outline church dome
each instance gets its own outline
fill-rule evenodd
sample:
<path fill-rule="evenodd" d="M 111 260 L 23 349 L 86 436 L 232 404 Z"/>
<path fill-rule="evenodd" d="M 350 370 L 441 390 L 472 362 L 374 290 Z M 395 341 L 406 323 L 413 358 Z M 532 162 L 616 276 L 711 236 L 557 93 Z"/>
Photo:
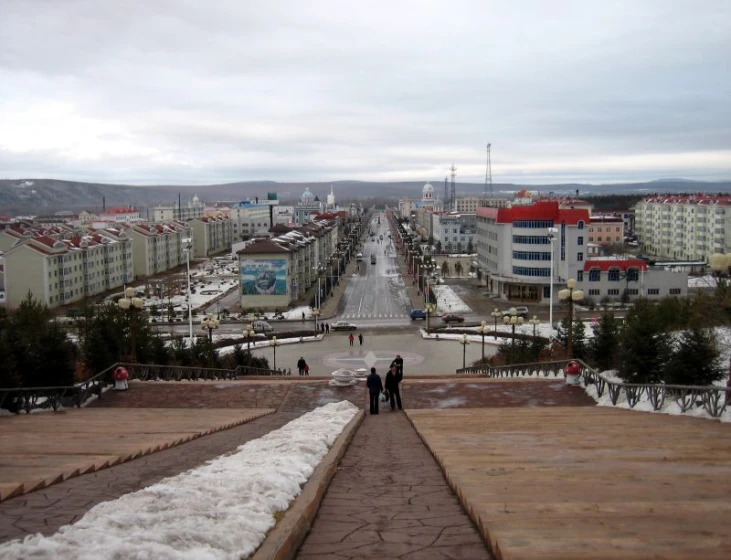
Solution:
<path fill-rule="evenodd" d="M 434 193 L 434 189 L 431 183 L 427 182 L 424 186 L 422 190 L 422 194 L 424 195 L 428 194 L 432 194 Z"/>
<path fill-rule="evenodd" d="M 304 204 L 313 202 L 315 197 L 314 197 L 313 193 L 308 189 L 310 188 L 306 188 L 301 198 L 302 203 Z"/>

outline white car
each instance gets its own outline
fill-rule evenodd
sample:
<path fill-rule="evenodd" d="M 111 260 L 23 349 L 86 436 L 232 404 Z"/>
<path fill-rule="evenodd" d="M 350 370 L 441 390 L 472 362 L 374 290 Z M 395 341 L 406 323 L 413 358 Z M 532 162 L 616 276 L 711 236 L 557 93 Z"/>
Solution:
<path fill-rule="evenodd" d="M 354 324 L 347 321 L 338 321 L 333 324 L 331 328 L 335 331 L 342 330 L 356 330 L 357 326 Z"/>

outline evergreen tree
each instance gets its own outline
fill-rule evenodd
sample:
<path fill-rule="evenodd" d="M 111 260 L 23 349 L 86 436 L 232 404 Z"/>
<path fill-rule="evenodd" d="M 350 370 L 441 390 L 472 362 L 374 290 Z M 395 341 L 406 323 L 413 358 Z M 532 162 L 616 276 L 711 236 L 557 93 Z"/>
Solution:
<path fill-rule="evenodd" d="M 586 329 L 584 323 L 576 316 L 573 323 L 572 336 L 572 354 L 571 358 L 584 359 L 587 357 L 587 352 Z"/>
<path fill-rule="evenodd" d="M 553 338 L 556 343 L 561 346 L 561 347 L 565 355 L 568 339 L 568 319 L 565 315 L 559 322 L 556 326 L 556 333 Z"/>
<path fill-rule="evenodd" d="M 621 378 L 628 382 L 637 383 L 659 383 L 664 377 L 664 370 L 671 353 L 670 335 L 661 328 L 655 314 L 654 306 L 646 300 L 638 300 L 626 318 L 626 324 L 620 336 L 620 361 L 619 374 Z"/>
<path fill-rule="evenodd" d="M 665 369 L 665 382 L 670 384 L 706 386 L 725 377 L 725 373 L 720 362 L 720 355 L 715 334 L 712 329 L 693 327 L 680 334 L 678 345 Z"/>
<path fill-rule="evenodd" d="M 604 371 L 614 369 L 617 365 L 617 353 L 619 346 L 619 325 L 612 312 L 606 311 L 602 315 L 594 332 L 594 336 L 589 345 L 589 355 L 593 363 L 600 371 Z"/>
<path fill-rule="evenodd" d="M 8 336 L 9 334 L 9 321 L 10 319 L 5 307 L 0 307 L 0 357 L 0 388 L 15 388 L 20 386 L 21 382 Z"/>

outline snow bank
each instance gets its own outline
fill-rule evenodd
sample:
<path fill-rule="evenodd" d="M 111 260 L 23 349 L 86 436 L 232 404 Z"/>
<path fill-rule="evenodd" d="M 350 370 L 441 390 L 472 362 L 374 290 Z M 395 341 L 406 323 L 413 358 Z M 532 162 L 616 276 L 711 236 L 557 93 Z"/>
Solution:
<path fill-rule="evenodd" d="M 74 558 L 86 560 L 127 558 L 146 559 L 182 559 L 197 560 L 246 558 L 256 550 L 275 523 L 274 514 L 287 509 L 347 423 L 354 417 L 359 408 L 346 401 L 323 406 L 258 439 L 250 441 L 231 454 L 222 456 L 196 468 L 115 500 L 99 504 L 86 513 L 76 524 L 64 526 L 51 537 L 35 535 L 0 545 L 0 559 L 32 558 L 37 559 Z"/>

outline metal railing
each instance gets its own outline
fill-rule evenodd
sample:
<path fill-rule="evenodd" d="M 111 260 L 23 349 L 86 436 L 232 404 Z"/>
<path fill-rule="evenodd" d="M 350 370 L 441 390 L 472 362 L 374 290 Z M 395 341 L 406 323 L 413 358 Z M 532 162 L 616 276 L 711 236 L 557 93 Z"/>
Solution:
<path fill-rule="evenodd" d="M 114 364 L 88 380 L 68 386 L 15 388 L 0 388 L 0 407 L 16 413 L 24 412 L 28 414 L 35 410 L 53 409 L 55 411 L 62 407 L 83 407 L 91 397 L 102 398 L 105 388 L 114 385 L 113 372 L 119 365 L 127 369 L 130 380 L 136 379 L 142 381 L 229 380 L 247 376 L 282 376 L 291 375 L 291 370 L 276 370 L 246 366 L 239 366 L 235 369 L 209 368 L 189 366 L 146 364 L 120 362 Z"/>
<path fill-rule="evenodd" d="M 717 386 L 691 386 L 662 384 L 634 384 L 607 378 L 582 361 L 577 359 L 581 369 L 579 376 L 585 387 L 591 385 L 596 387 L 597 397 L 602 397 L 606 391 L 613 406 L 627 402 L 629 408 L 634 408 L 640 402 L 649 402 L 655 411 L 659 411 L 669 402 L 676 403 L 681 413 L 702 409 L 713 418 L 719 418 L 731 402 L 731 387 Z M 493 378 L 530 377 L 550 377 L 557 378 L 562 375 L 569 359 L 559 361 L 491 366 L 487 365 L 467 367 L 456 370 L 456 374 L 473 374 Z"/>

